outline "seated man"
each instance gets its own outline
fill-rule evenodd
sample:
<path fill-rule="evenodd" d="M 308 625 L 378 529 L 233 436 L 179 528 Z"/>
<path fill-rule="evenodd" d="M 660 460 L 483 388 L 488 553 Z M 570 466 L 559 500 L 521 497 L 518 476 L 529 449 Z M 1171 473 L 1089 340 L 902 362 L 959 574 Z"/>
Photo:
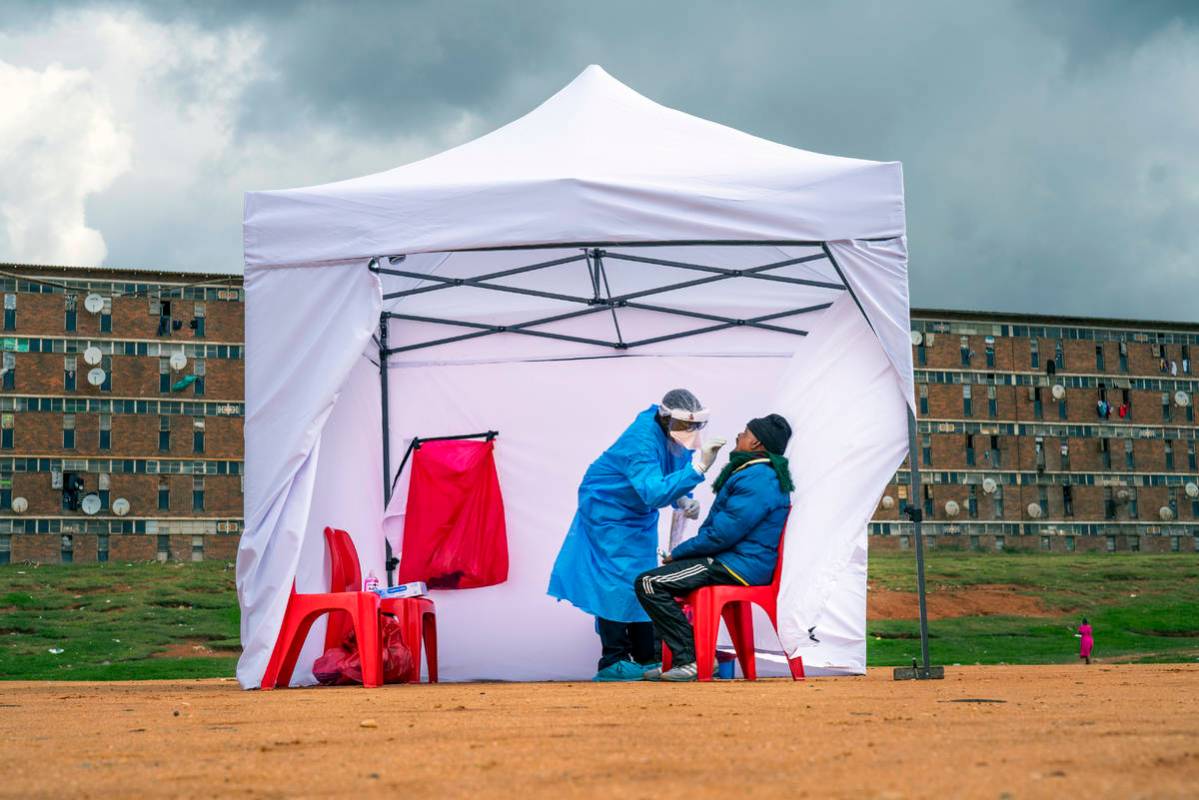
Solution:
<path fill-rule="evenodd" d="M 667 671 L 649 670 L 644 677 L 649 680 L 694 681 L 697 675 L 693 628 L 674 599 L 707 585 L 767 585 L 771 581 L 778 557 L 778 545 L 790 507 L 790 493 L 794 488 L 784 452 L 791 435 L 791 427 L 781 415 L 773 414 L 750 421 L 736 441 L 736 449 L 713 485 L 717 494 L 708 516 L 696 536 L 681 543 L 664 560 L 664 565 L 638 575 L 633 586 L 638 600 L 650 618 L 660 638 L 671 648 L 674 667 Z"/>

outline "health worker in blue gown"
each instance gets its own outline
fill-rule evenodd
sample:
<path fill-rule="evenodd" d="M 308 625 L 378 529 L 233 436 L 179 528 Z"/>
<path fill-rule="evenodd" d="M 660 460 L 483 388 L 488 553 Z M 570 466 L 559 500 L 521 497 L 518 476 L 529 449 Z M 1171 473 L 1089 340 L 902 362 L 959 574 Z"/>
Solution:
<path fill-rule="evenodd" d="M 701 446 L 699 436 L 710 415 L 691 391 L 676 389 L 666 393 L 661 402 L 641 412 L 619 438 L 589 466 L 578 491 L 578 509 L 557 558 L 547 592 L 594 616 L 602 650 L 595 681 L 640 680 L 645 670 L 659 664 L 660 654 L 653 627 L 632 590 L 635 577 L 657 566 L 659 508 L 676 507 L 693 520 L 699 517 L 699 503 L 688 495 L 703 479 L 725 441 L 716 438 Z"/>

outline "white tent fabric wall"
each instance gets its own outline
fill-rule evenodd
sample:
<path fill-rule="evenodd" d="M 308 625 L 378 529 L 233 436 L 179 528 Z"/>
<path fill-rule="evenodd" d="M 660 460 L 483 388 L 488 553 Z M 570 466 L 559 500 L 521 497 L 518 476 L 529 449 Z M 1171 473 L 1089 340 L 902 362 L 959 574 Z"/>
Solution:
<path fill-rule="evenodd" d="M 237 676 L 247 689 L 260 685 L 294 577 L 299 591 L 320 591 L 328 580 L 321 531 L 326 524 L 351 530 L 366 570 L 381 574 L 384 519 L 377 345 L 372 339 L 382 309 L 425 319 L 505 326 L 569 312 L 575 316 L 536 328 L 587 341 L 498 334 L 398 352 L 389 361 L 392 470 L 410 438 L 498 429 L 497 461 L 508 514 L 511 574 L 504 586 L 437 594 L 442 674 L 448 679 L 586 678 L 594 668 L 597 644 L 589 617 L 544 595 L 550 567 L 573 513 L 577 484 L 587 464 L 643 409 L 670 387 L 689 386 L 716 411 L 713 433 L 734 434 L 749 417 L 780 410 L 797 428 L 791 451 L 797 486 L 780 599 L 780 631 L 785 649 L 811 666 L 856 673 L 864 669 L 866 521 L 905 451 L 912 379 L 900 165 L 838 159 L 786 148 L 653 104 L 593 67 L 539 109 L 498 132 L 432 159 L 365 179 L 302 190 L 249 194 L 246 202 L 247 308 L 246 529 L 237 561 L 244 649 Z M 551 293 L 545 297 L 438 283 L 585 252 L 576 245 L 539 250 L 460 252 L 479 247 L 557 242 L 655 242 L 715 238 L 743 243 L 641 248 L 609 244 L 603 261 L 613 297 L 707 277 L 711 281 L 644 297 L 659 310 L 622 307 L 617 314 L 570 300 L 591 290 L 584 260 L 490 282 Z M 388 327 L 393 348 L 469 333 L 462 326 L 397 318 Z M 712 324 L 660 309 L 737 319 L 783 314 L 767 324 L 809 331 L 808 337 L 748 325 L 682 338 L 658 338 Z M 624 260 L 639 255 L 717 268 L 746 269 L 787 262 L 767 272 L 786 281 L 716 275 Z M 378 276 L 367 270 L 365 256 L 406 254 L 393 268 L 422 277 Z M 292 682 L 309 683 L 322 627 L 311 635 Z M 406 483 L 400 484 L 388 514 L 388 529 L 401 528 Z M 647 342 L 626 352 L 588 342 L 619 339 Z M 759 647 L 779 649 L 764 620 L 758 625 Z M 385 301 L 382 295 L 416 288 L 423 293 Z M 797 244 L 747 244 L 767 237 Z M 463 183 L 462 164 L 474 165 L 469 183 Z M 590 119 L 612 136 L 595 138 Z M 886 243 L 848 240 L 896 236 Z"/>

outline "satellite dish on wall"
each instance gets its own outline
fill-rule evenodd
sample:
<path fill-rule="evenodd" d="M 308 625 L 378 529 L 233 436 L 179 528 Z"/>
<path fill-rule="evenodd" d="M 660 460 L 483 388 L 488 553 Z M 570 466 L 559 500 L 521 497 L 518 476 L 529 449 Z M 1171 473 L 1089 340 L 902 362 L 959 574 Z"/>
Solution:
<path fill-rule="evenodd" d="M 911 333 L 911 340 L 913 345 L 918 346 L 922 344 L 924 338 L 921 332 L 913 330 Z"/>
<path fill-rule="evenodd" d="M 1190 399 L 1186 392 L 1180 390 L 1175 393 L 1174 398 L 1176 404 L 1181 407 L 1189 406 Z"/>
<path fill-rule="evenodd" d="M 1027 511 L 1029 516 L 1034 519 L 1040 518 L 1043 514 L 1043 510 L 1039 503 L 1034 502 L 1027 505 Z"/>
<path fill-rule="evenodd" d="M 1168 521 L 1174 519 L 1174 511 L 1168 506 L 1162 506 L 1159 510 L 1159 517 L 1164 521 Z"/>
<path fill-rule="evenodd" d="M 946 502 L 945 506 L 944 506 L 946 514 L 951 517 L 956 517 L 960 511 L 960 506 L 955 500 L 951 500 Z"/>
<path fill-rule="evenodd" d="M 16 513 L 24 513 L 28 508 L 28 502 L 26 498 L 19 496 L 14 498 L 13 499 L 11 505 L 12 510 Z"/>
<path fill-rule="evenodd" d="M 1051 391 L 1052 397 L 1056 400 L 1062 400 L 1066 394 L 1066 390 L 1064 386 L 1060 384 L 1053 384 Z"/>
<path fill-rule="evenodd" d="M 882 507 L 885 509 L 890 509 L 894 507 L 896 501 L 892 497 L 888 495 L 884 495 L 882 499 Z"/>
<path fill-rule="evenodd" d="M 1185 492 L 1188 497 L 1193 498 L 1199 497 L 1199 485 L 1194 482 L 1188 482 L 1185 486 Z"/>
<path fill-rule="evenodd" d="M 89 312 L 93 314 L 99 313 L 104 308 L 104 299 L 101 295 L 94 293 L 89 293 L 84 300 L 84 308 Z"/>
<path fill-rule="evenodd" d="M 84 351 L 83 355 L 83 359 L 86 364 L 93 366 L 99 365 L 101 363 L 103 355 L 101 350 L 97 347 L 93 345 L 89 345 Z"/>
<path fill-rule="evenodd" d="M 100 498 L 97 494 L 93 493 L 84 496 L 81 502 L 81 507 L 84 513 L 90 516 L 96 514 L 103 506 Z"/>
<path fill-rule="evenodd" d="M 124 516 L 130 511 L 130 504 L 128 500 L 124 498 L 117 498 L 112 505 L 113 512 L 118 516 Z"/>
<path fill-rule="evenodd" d="M 998 486 L 997 482 L 992 478 L 989 477 L 984 479 L 982 483 L 983 491 L 987 494 L 992 494 L 997 490 Z"/>
<path fill-rule="evenodd" d="M 94 386 L 101 386 L 105 381 L 107 376 L 104 370 L 98 367 L 96 367 L 88 372 L 88 382 Z"/>
<path fill-rule="evenodd" d="M 171 368 L 178 371 L 183 369 L 187 363 L 187 358 L 184 352 L 179 351 L 174 353 L 170 356 L 169 361 Z"/>

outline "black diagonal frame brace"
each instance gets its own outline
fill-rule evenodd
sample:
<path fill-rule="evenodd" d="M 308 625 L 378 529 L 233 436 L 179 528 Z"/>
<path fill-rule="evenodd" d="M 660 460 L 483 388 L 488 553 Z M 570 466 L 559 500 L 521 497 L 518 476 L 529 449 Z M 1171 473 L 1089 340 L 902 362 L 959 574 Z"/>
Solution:
<path fill-rule="evenodd" d="M 517 334 L 622 350 L 738 327 L 750 327 L 803 337 L 808 331 L 769 324 L 769 321 L 825 309 L 832 303 L 825 303 L 749 318 L 739 319 L 638 302 L 642 298 L 721 281 L 743 278 L 845 291 L 846 284 L 772 274 L 776 270 L 789 266 L 830 258 L 826 247 L 821 246 L 821 252 L 743 269 L 736 269 L 614 252 L 595 246 L 573 255 L 467 278 L 452 278 L 426 273 L 383 267 L 380 259 L 372 259 L 369 268 L 378 273 L 430 282 L 434 284 L 384 294 L 384 299 L 396 299 L 463 286 L 585 305 L 584 309 L 508 325 L 497 325 L 384 311 L 383 318 L 467 328 L 471 332 L 385 349 L 382 355 L 387 356 L 503 333 Z M 705 273 L 705 277 L 619 295 L 612 295 L 604 258 Z M 582 261 L 586 263 L 592 292 L 590 297 L 537 290 L 492 283 L 498 279 Z M 617 308 L 626 308 L 709 321 L 717 324 L 635 341 L 626 341 L 620 328 Z M 537 330 L 538 327 L 607 310 L 612 315 L 616 339 L 611 341 Z M 389 258 L 391 264 L 403 262 L 403 255 Z M 814 243 L 799 243 L 809 247 Z"/>

